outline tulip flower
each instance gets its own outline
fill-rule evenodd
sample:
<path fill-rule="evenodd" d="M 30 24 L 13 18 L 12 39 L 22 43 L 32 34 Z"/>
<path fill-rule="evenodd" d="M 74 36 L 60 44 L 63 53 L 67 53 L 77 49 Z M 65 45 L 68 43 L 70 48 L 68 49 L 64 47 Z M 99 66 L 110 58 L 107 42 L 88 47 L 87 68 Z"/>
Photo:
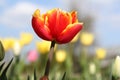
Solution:
<path fill-rule="evenodd" d="M 33 35 L 31 33 L 23 32 L 20 34 L 20 42 L 22 46 L 29 44 L 32 40 L 33 39 Z"/>
<path fill-rule="evenodd" d="M 77 42 L 78 39 L 80 34 L 78 33 L 71 41 L 71 43 L 73 43 Z"/>
<path fill-rule="evenodd" d="M 89 70 L 90 74 L 94 75 L 96 72 L 96 65 L 95 64 L 91 62 L 89 65 Z"/>
<path fill-rule="evenodd" d="M 20 44 L 19 40 L 15 40 L 12 48 L 13 48 L 13 51 L 15 56 L 19 56 L 20 54 L 21 48 L 22 48 Z"/>
<path fill-rule="evenodd" d="M 50 42 L 46 41 L 42 40 L 44 41 L 38 42 L 37 40 L 36 45 L 36 47 L 39 53 L 40 52 L 42 54 L 48 53 L 49 51 L 50 46 L 49 48 L 50 44 Z"/>
<path fill-rule="evenodd" d="M 94 37 L 94 35 L 90 33 L 86 32 L 83 32 L 81 35 L 80 41 L 83 45 L 88 46 L 89 46 L 93 43 Z"/>
<path fill-rule="evenodd" d="M 15 39 L 13 38 L 6 38 L 2 40 L 3 46 L 5 50 L 6 51 L 7 51 L 12 48 L 13 44 Z"/>
<path fill-rule="evenodd" d="M 118 78 L 120 78 L 120 56 L 117 56 L 112 66 L 112 73 L 113 77 Z M 119 79 L 115 79 L 113 80 L 117 80 Z"/>
<path fill-rule="evenodd" d="M 60 9 L 57 8 L 53 9 L 49 11 L 44 14 L 41 15 L 40 12 L 41 11 L 37 9 L 34 13 L 32 19 L 32 26 L 37 35 L 41 38 L 48 41 L 54 41 L 59 44 L 67 43 L 71 41 L 74 37 L 82 28 L 83 24 L 78 22 L 77 15 L 78 14 L 74 11 L 70 13 L 63 11 Z"/>
<path fill-rule="evenodd" d="M 36 50 L 30 50 L 28 53 L 28 54 L 27 58 L 29 62 L 35 62 L 38 58 L 38 54 Z"/>
<path fill-rule="evenodd" d="M 58 50 L 56 53 L 55 57 L 57 62 L 61 63 L 64 62 L 66 58 L 66 53 L 67 55 L 66 51 L 62 50 Z"/>
<path fill-rule="evenodd" d="M 101 48 L 97 48 L 96 51 L 96 57 L 99 59 L 104 59 L 106 57 L 106 53 L 107 53 L 105 49 Z"/>

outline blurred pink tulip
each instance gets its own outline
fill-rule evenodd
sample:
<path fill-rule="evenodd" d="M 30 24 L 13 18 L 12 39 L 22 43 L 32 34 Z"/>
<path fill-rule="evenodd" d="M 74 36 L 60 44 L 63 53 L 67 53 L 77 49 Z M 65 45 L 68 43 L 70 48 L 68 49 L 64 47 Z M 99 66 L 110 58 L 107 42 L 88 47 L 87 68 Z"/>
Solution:
<path fill-rule="evenodd" d="M 31 50 L 28 52 L 27 59 L 29 62 L 35 62 L 38 58 L 38 54 L 36 50 Z"/>

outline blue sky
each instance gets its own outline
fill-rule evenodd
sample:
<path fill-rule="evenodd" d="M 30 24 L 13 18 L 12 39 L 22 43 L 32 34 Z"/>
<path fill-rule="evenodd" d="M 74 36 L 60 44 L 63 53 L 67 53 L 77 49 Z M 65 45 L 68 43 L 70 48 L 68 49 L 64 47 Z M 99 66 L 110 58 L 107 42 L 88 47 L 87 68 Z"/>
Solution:
<path fill-rule="evenodd" d="M 102 47 L 116 46 L 120 45 L 120 36 L 119 38 L 120 32 L 120 4 L 119 6 L 120 0 L 81 0 L 83 1 L 79 0 L 11 0 L 0 0 L 0 37 L 19 37 L 19 34 L 22 32 L 30 32 L 36 37 L 33 39 L 39 39 L 35 33 L 34 32 L 31 26 L 31 19 L 32 15 L 35 10 L 35 9 L 39 8 L 41 11 L 41 13 L 43 13 L 48 10 L 54 8 L 61 8 L 65 10 L 68 10 L 69 6 L 70 7 L 69 3 L 70 1 L 75 2 L 78 7 L 80 7 L 81 4 L 83 6 L 79 9 L 81 9 L 85 12 L 90 14 L 94 16 L 95 18 L 95 22 L 94 24 L 95 30 L 97 37 L 96 37 L 98 41 Z"/>
<path fill-rule="evenodd" d="M 31 0 L 32 1 L 28 0 L 12 0 L 12 2 L 9 0 L 1 0 L 0 3 L 1 3 L 0 5 L 1 9 L 0 7 L 0 14 L 1 12 L 0 17 L 1 18 L 0 23 L 1 28 L 0 30 L 1 34 L 0 35 L 2 37 L 14 37 L 19 36 L 20 32 L 30 32 L 34 34 L 33 30 L 31 26 L 31 18 L 34 11 L 38 8 L 42 11 L 40 12 L 44 12 L 52 8 L 59 7 L 59 5 L 58 1 L 54 1 L 54 0 L 49 1 L 49 2 L 48 4 L 47 0 L 37 1 L 39 0 L 35 1 Z M 55 4 L 53 6 L 53 3 L 57 3 Z"/>

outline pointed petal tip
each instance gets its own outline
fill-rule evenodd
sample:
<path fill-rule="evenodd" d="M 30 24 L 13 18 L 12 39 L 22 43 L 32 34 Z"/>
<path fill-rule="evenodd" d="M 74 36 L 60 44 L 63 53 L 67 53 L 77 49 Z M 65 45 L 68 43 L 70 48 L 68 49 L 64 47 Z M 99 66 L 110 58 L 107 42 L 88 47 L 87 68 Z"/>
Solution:
<path fill-rule="evenodd" d="M 41 16 L 40 15 L 40 10 L 38 9 L 36 9 L 33 15 L 35 17 Z"/>

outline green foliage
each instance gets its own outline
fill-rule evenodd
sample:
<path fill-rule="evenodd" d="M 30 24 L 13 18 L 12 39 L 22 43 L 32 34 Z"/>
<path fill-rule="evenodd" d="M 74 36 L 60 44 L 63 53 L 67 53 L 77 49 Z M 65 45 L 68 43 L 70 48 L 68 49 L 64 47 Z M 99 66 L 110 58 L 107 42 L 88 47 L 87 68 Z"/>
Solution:
<path fill-rule="evenodd" d="M 5 55 L 5 51 L 3 47 L 1 40 L 0 42 L 0 61 L 2 61 L 3 60 Z"/>
<path fill-rule="evenodd" d="M 0 78 L 0 80 L 8 80 L 6 74 L 8 70 L 8 69 L 10 66 L 13 60 L 12 58 L 11 60 L 5 68 L 6 69 L 3 69 L 3 67 L 5 63 L 5 62 L 0 65 L 0 74 L 1 72 Z M 2 69 L 4 70 L 2 71 L 1 71 Z"/>
<path fill-rule="evenodd" d="M 62 80 L 65 80 L 66 72 L 65 72 L 62 78 Z"/>
<path fill-rule="evenodd" d="M 119 79 L 111 75 L 111 64 L 106 65 L 108 66 L 103 67 L 101 66 L 101 62 L 105 60 L 100 60 L 93 56 L 88 55 L 87 48 L 85 49 L 81 49 L 76 55 L 75 48 L 75 44 L 68 44 L 68 45 L 63 45 L 62 48 L 63 49 L 67 51 L 67 56 L 65 61 L 61 63 L 57 62 L 55 58 L 55 56 L 53 56 L 53 60 L 50 67 L 49 80 L 118 80 Z M 45 69 L 46 62 L 47 60 L 48 54 L 40 54 L 40 55 L 39 59 L 35 62 L 30 62 L 29 64 L 25 63 L 25 60 L 20 58 L 20 55 L 14 57 L 14 61 L 12 58 L 7 65 L 6 62 L 1 62 L 0 65 L 0 80 L 38 80 L 43 76 Z M 92 65 L 93 67 L 91 68 L 95 68 L 95 72 L 93 69 L 93 72 L 90 72 L 90 68 L 91 62 L 93 63 Z M 1 50 L 0 53 L 1 52 L 5 53 L 2 44 L 0 44 L 0 46 L 2 46 L 0 50 Z M 58 49 L 59 49 L 62 47 L 60 46 Z M 0 59 L 3 60 L 3 58 Z M 67 47 L 65 46 L 69 46 Z M 11 64 L 12 62 L 12 66 Z M 111 76 L 111 79 L 110 78 Z"/>

